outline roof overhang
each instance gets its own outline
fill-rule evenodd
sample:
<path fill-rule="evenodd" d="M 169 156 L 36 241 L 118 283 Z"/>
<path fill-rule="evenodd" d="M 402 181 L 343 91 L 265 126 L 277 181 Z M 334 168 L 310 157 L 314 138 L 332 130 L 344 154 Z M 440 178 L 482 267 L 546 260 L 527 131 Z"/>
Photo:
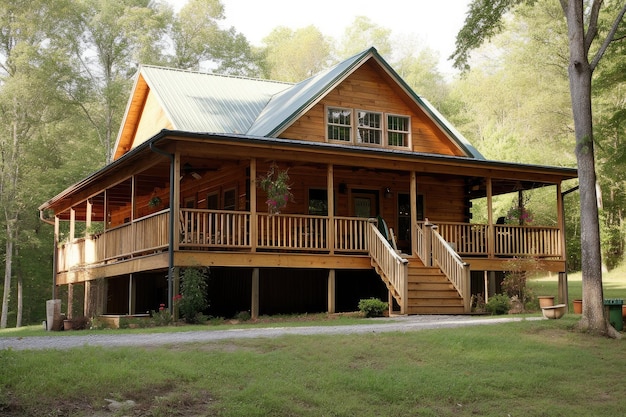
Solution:
<path fill-rule="evenodd" d="M 206 133 L 193 133 L 184 131 L 162 130 L 150 139 L 125 154 L 113 162 L 66 189 L 40 206 L 38 210 L 52 210 L 57 213 L 99 193 L 104 189 L 115 185 L 155 163 L 165 160 L 164 156 L 153 151 L 155 147 L 171 152 L 177 149 L 183 154 L 196 155 L 201 151 L 238 159 L 260 158 L 335 165 L 373 169 L 377 169 L 385 165 L 397 171 L 413 171 L 420 175 L 451 175 L 464 176 L 469 179 L 489 178 L 517 182 L 525 189 L 559 183 L 565 180 L 577 178 L 577 170 L 573 168 L 514 163 L 462 157 L 416 153 L 409 151 L 362 147 L 276 138 Z"/>

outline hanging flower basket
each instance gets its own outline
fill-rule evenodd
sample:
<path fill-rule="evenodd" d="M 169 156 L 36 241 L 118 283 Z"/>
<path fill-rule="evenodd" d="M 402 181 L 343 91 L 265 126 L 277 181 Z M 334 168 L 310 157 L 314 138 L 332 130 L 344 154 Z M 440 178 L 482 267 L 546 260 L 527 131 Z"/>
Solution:
<path fill-rule="evenodd" d="M 511 207 L 507 213 L 506 219 L 509 224 L 521 224 L 519 225 L 529 224 L 533 222 L 534 217 L 531 211 L 522 206 L 515 206 Z"/>
<path fill-rule="evenodd" d="M 287 170 L 280 170 L 276 164 L 272 163 L 266 175 L 259 178 L 258 180 L 260 188 L 267 193 L 267 197 L 266 202 L 270 215 L 280 214 L 281 210 L 284 209 L 289 201 L 293 201 L 293 196 L 290 190 L 289 177 Z"/>

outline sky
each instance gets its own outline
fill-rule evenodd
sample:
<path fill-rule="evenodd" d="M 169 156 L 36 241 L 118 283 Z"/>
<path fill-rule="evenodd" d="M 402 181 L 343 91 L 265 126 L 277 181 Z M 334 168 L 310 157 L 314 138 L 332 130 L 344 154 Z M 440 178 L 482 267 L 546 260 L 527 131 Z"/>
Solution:
<path fill-rule="evenodd" d="M 453 52 L 457 33 L 463 24 L 470 0 L 316 0 L 312 1 L 292 0 L 220 0 L 225 8 L 225 27 L 234 26 L 238 32 L 243 33 L 251 44 L 262 47 L 262 39 L 278 26 L 285 26 L 295 30 L 314 24 L 323 34 L 339 40 L 347 27 L 353 23 L 356 16 L 366 16 L 377 25 L 392 30 L 392 37 L 409 35 L 415 37 L 424 47 L 428 47 L 438 53 L 440 58 L 439 71 L 448 76 L 454 73 L 450 63 L 447 59 Z M 168 0 L 177 11 L 187 0 Z"/>

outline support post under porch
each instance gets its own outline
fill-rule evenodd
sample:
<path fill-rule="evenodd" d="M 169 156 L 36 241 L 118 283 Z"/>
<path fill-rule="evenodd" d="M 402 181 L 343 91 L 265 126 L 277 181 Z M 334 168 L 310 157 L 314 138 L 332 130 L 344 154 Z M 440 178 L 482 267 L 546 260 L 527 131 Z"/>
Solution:
<path fill-rule="evenodd" d="M 256 320 L 259 316 L 259 268 L 253 268 L 252 272 L 251 293 L 251 318 Z"/>
<path fill-rule="evenodd" d="M 334 269 L 330 269 L 328 275 L 328 286 L 327 284 L 328 292 L 328 314 L 332 314 L 336 312 L 336 275 Z"/>

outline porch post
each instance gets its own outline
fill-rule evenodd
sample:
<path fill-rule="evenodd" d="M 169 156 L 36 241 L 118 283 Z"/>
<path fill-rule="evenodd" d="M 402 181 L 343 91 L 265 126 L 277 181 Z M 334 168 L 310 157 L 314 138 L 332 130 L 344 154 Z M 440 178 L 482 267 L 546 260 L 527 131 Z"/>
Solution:
<path fill-rule="evenodd" d="M 561 259 L 566 260 L 565 226 L 564 215 L 564 196 L 562 192 L 561 182 L 556 185 L 557 211 L 557 219 L 560 232 L 558 245 L 560 246 Z M 567 262 L 565 262 L 565 266 L 566 270 L 562 272 L 559 272 L 558 283 L 558 295 L 559 303 L 566 305 L 566 311 L 569 311 L 569 298 L 567 274 Z"/>
<path fill-rule="evenodd" d="M 334 229 L 335 231 L 334 220 L 335 205 L 334 198 L 334 168 L 332 164 L 328 164 L 327 169 L 327 189 L 328 211 L 327 216 L 328 218 L 327 243 L 330 255 L 334 254 L 335 244 L 335 240 Z"/>
<path fill-rule="evenodd" d="M 486 181 L 487 203 L 488 226 L 488 230 L 487 251 L 489 259 L 495 257 L 495 231 L 493 223 L 493 201 L 492 178 L 487 176 Z"/>
<path fill-rule="evenodd" d="M 52 298 L 53 300 L 57 298 L 56 281 L 57 276 L 58 272 L 58 259 L 59 249 L 58 247 L 59 243 L 60 223 L 58 215 L 55 215 L 54 224 L 54 244 L 53 267 L 52 292 Z"/>
<path fill-rule="evenodd" d="M 256 183 L 257 171 L 257 162 L 256 158 L 251 158 L 250 163 L 250 191 L 249 189 L 250 197 L 250 212 L 251 216 L 250 221 L 250 236 L 251 252 L 256 252 L 258 243 L 258 225 L 257 202 L 257 187 Z"/>
<path fill-rule="evenodd" d="M 76 213 L 73 207 L 71 208 L 70 209 L 70 221 L 69 240 L 71 242 L 73 242 L 75 238 L 75 217 Z"/>
<path fill-rule="evenodd" d="M 94 241 L 95 240 L 91 239 L 89 231 L 91 227 L 92 223 L 92 218 L 93 204 L 89 198 L 86 202 L 86 210 L 85 233 L 85 246 L 84 248 L 85 252 L 84 257 L 85 263 L 90 264 L 95 262 L 95 246 Z"/>
<path fill-rule="evenodd" d="M 136 283 L 133 274 L 129 274 L 129 282 L 128 295 L 129 293 L 128 302 L 128 313 L 126 314 L 130 315 L 134 314 L 135 301 L 135 297 Z"/>
<path fill-rule="evenodd" d="M 67 317 L 68 319 L 72 319 L 73 313 L 72 314 L 73 306 L 73 284 L 69 282 L 68 286 L 68 290 L 67 297 L 68 297 L 67 302 Z"/>
<path fill-rule="evenodd" d="M 89 280 L 84 282 L 84 305 L 83 314 L 86 318 L 91 316 L 91 281 Z"/>
<path fill-rule="evenodd" d="M 253 268 L 252 272 L 251 293 L 251 319 L 257 319 L 259 315 L 259 268 Z"/>
<path fill-rule="evenodd" d="M 425 261 L 424 262 L 425 266 L 429 267 L 432 266 L 432 228 L 434 225 L 428 221 L 428 218 L 425 218 L 424 227 L 424 232 L 423 236 L 424 242 L 423 241 Z"/>
<path fill-rule="evenodd" d="M 335 269 L 329 270 L 328 279 L 328 313 L 336 313 L 335 295 L 336 297 L 336 280 Z"/>
<path fill-rule="evenodd" d="M 417 234 L 416 230 L 417 226 L 417 185 L 416 172 L 411 170 L 410 177 L 410 209 L 411 223 L 410 227 L 411 245 L 411 251 L 412 255 L 417 254 L 418 247 L 417 242 Z"/>

